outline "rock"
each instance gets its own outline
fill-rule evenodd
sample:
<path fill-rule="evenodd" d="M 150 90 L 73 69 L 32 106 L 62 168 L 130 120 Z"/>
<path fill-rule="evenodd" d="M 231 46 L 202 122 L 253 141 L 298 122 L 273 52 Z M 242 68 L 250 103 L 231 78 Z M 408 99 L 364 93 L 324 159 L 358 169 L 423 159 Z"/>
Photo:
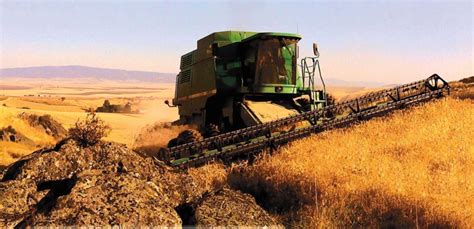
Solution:
<path fill-rule="evenodd" d="M 251 195 L 232 190 L 227 188 L 225 188 L 215 195 L 214 195 L 207 198 L 195 208 L 195 216 L 196 226 L 207 226 L 205 227 L 214 226 L 262 226 L 283 227 L 263 209 L 259 206 Z"/>
<path fill-rule="evenodd" d="M 39 214 L 32 220 L 32 224 L 36 226 L 55 225 L 71 225 L 84 226 L 93 225 L 97 226 L 118 225 L 127 225 L 132 226 L 137 225 L 160 226 L 177 226 L 181 225 L 181 220 L 179 216 L 175 211 L 174 206 L 164 194 L 166 192 L 165 187 L 161 187 L 150 181 L 144 181 L 133 174 L 127 173 L 117 174 L 114 172 L 105 172 L 102 170 L 89 170 L 79 174 L 77 182 L 68 195 L 59 197 L 55 206 L 48 214 Z"/>
<path fill-rule="evenodd" d="M 28 180 L 1 182 L 0 185 L 0 194 L 1 198 L 0 205 L 0 227 L 9 227 L 13 226 L 17 223 L 22 220 L 25 215 L 33 208 L 36 203 L 46 195 L 46 192 L 37 192 L 35 183 L 31 180 L 27 179 Z"/>
<path fill-rule="evenodd" d="M 59 142 L 55 147 L 42 149 L 22 158 L 7 168 L 0 183 L 0 196 L 5 197 L 0 212 L 0 227 L 6 226 L 55 225 L 92 225 L 96 226 L 113 225 L 160 225 L 177 226 L 182 224 L 181 219 L 175 208 L 181 205 L 198 201 L 204 195 L 211 194 L 222 188 L 226 181 L 226 173 L 223 167 L 218 165 L 210 165 L 184 172 L 176 172 L 164 165 L 156 162 L 151 158 L 141 156 L 128 148 L 124 145 L 110 142 L 100 142 L 95 145 L 87 147 L 80 147 L 74 140 L 66 139 Z"/>
<path fill-rule="evenodd" d="M 133 174 L 141 179 L 150 180 L 157 176 L 160 176 L 165 170 L 170 169 L 163 166 L 159 167 L 149 158 L 144 158 L 130 150 L 124 145 L 116 143 L 102 142 L 90 147 L 82 148 L 72 140 L 65 140 L 57 145 L 54 149 L 47 149 L 38 151 L 14 164 L 9 167 L 15 167 L 19 162 L 24 164 L 16 170 L 16 174 L 13 179 L 19 180 L 27 178 L 37 181 L 58 180 L 70 178 L 73 174 L 77 174 L 85 170 L 98 169 L 112 172 L 116 172 L 120 169 L 126 168 L 127 172 Z M 10 172 L 7 170 L 7 177 Z"/>

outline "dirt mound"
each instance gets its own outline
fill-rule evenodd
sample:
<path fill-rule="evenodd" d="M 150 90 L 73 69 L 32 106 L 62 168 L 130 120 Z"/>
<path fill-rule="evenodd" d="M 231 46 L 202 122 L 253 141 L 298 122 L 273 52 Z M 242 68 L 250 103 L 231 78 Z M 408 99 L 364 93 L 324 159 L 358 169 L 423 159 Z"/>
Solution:
<path fill-rule="evenodd" d="M 57 225 L 159 225 L 178 226 L 183 224 L 183 216 L 182 206 L 194 206 L 190 212 L 195 212 L 198 225 L 258 225 L 275 224 L 274 220 L 255 204 L 255 200 L 251 196 L 226 189 L 222 190 L 225 185 L 227 173 L 221 165 L 214 164 L 195 169 L 177 172 L 150 158 L 143 157 L 121 144 L 104 142 L 88 147 L 82 147 L 72 140 L 65 139 L 52 148 L 48 148 L 37 151 L 23 158 L 7 168 L 0 183 L 0 195 L 2 199 L 0 206 L 0 226 Z M 231 212 L 238 212 L 226 221 L 221 217 Z"/>
<path fill-rule="evenodd" d="M 196 224 L 200 226 L 237 226 L 241 225 L 250 226 L 275 226 L 279 224 L 256 203 L 254 198 L 250 195 L 246 194 L 226 188 L 225 188 L 215 195 L 209 197 L 199 204 L 195 211 L 195 216 Z"/>
<path fill-rule="evenodd" d="M 39 116 L 40 115 L 31 114 L 23 112 L 18 115 L 18 117 L 24 120 L 30 125 L 34 127 L 39 128 L 45 131 L 47 134 L 52 136 L 57 139 L 61 139 L 65 137 L 67 133 L 67 131 L 60 123 L 55 120 L 49 115 L 45 115 Z"/>
<path fill-rule="evenodd" d="M 14 142 L 18 142 L 27 143 L 29 144 L 33 141 L 22 134 L 16 131 L 12 126 L 9 126 L 1 129 L 0 130 L 0 141 Z"/>

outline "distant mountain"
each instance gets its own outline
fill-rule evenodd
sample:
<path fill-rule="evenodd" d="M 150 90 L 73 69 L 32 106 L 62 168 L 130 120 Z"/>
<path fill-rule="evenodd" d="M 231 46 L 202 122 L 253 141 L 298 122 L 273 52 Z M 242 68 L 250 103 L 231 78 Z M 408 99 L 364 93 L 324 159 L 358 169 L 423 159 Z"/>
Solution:
<path fill-rule="evenodd" d="M 51 79 L 55 78 L 66 79 L 92 78 L 98 80 L 123 81 L 137 81 L 144 82 L 167 83 L 174 83 L 176 74 L 172 73 L 166 73 L 142 71 L 134 71 L 115 69 L 102 68 L 82 66 L 41 66 L 39 67 L 9 68 L 0 69 L 0 79 L 13 78 L 32 78 Z"/>
<path fill-rule="evenodd" d="M 17 78 L 28 78 L 66 80 L 83 79 L 85 78 L 98 80 L 119 81 L 128 81 L 158 83 L 174 83 L 176 78 L 176 73 L 166 73 L 142 71 L 134 71 L 114 69 L 80 66 L 70 65 L 72 66 L 47 66 L 0 69 L 0 79 Z M 376 87 L 385 85 L 384 83 L 359 81 L 348 81 L 332 78 L 325 78 L 326 85 L 333 86 L 341 86 L 345 87 L 349 86 L 354 87 Z M 317 79 L 315 83 L 319 84 L 320 83 Z"/>

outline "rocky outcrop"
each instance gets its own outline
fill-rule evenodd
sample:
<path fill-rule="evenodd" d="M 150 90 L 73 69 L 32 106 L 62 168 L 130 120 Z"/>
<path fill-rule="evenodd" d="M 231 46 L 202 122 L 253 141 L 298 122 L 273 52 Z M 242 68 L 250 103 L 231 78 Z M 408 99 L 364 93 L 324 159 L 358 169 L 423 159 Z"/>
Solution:
<path fill-rule="evenodd" d="M 143 157 L 121 144 L 106 142 L 100 142 L 92 146 L 86 147 L 81 146 L 71 139 L 65 139 L 58 143 L 55 147 L 39 150 L 19 160 L 4 171 L 0 186 L 0 227 L 58 225 L 96 226 L 115 225 L 180 226 L 184 224 L 213 225 L 273 225 L 277 223 L 266 212 L 257 205 L 252 196 L 224 188 L 226 184 L 227 174 L 222 166 L 215 164 L 185 171 L 176 171 L 149 157 Z"/>
<path fill-rule="evenodd" d="M 75 185 L 71 190 L 69 194 L 59 197 L 55 206 L 48 214 L 36 214 L 31 221 L 35 225 L 94 225 L 98 226 L 115 225 L 145 225 L 156 226 L 160 225 L 173 226 L 180 226 L 182 223 L 181 219 L 175 210 L 173 201 L 170 201 L 166 194 L 166 187 L 158 185 L 151 181 L 145 181 L 138 176 L 132 173 L 126 173 L 118 174 L 115 172 L 104 172 L 104 170 L 87 170 L 79 174 Z"/>

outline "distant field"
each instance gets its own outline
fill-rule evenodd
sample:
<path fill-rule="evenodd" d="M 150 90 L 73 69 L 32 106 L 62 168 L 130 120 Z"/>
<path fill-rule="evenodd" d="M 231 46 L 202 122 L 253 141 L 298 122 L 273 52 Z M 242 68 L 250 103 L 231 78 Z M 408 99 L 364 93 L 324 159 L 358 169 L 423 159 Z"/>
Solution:
<path fill-rule="evenodd" d="M 0 128 L 6 127 L 10 125 L 28 137 L 35 140 L 36 145 L 26 145 L 21 143 L 5 142 L 0 141 L 0 165 L 7 165 L 20 157 L 46 145 L 54 143 L 54 139 L 26 125 L 24 121 L 18 119 L 18 114 L 25 112 L 40 115 L 49 114 L 55 120 L 61 123 L 66 129 L 71 127 L 79 119 L 83 119 L 86 115 L 86 110 L 96 108 L 102 105 L 106 98 L 113 104 L 125 104 L 131 101 L 133 110 L 140 110 L 139 114 L 101 113 L 97 115 L 113 128 L 106 140 L 122 143 L 131 146 L 143 127 L 158 122 L 169 122 L 178 119 L 177 108 L 170 108 L 164 104 L 164 99 L 171 99 L 174 94 L 174 85 L 167 84 L 157 85 L 128 85 L 106 84 L 82 87 L 82 85 L 75 87 L 71 85 L 53 86 L 49 85 L 43 86 L 33 85 L 29 87 L 10 87 L 2 86 L 0 92 Z"/>
<path fill-rule="evenodd" d="M 13 96 L 46 97 L 54 97 L 56 96 L 60 97 L 64 96 L 73 97 L 105 98 L 110 97 L 146 97 L 167 98 L 173 95 L 174 85 L 172 84 L 156 84 L 147 86 L 137 85 L 139 86 L 109 85 L 103 85 L 99 84 L 93 87 L 90 85 L 82 85 L 80 84 L 74 87 L 69 85 L 65 86 L 61 85 L 58 86 L 50 85 L 20 86 L 16 86 L 12 84 L 0 83 L 0 96 Z"/>
<path fill-rule="evenodd" d="M 0 83 L 0 90 L 25 90 L 31 88 L 29 87 L 22 86 L 12 85 L 1 85 Z"/>
<path fill-rule="evenodd" d="M 14 116 L 22 112 L 34 113 L 40 115 L 45 114 L 49 114 L 55 119 L 64 125 L 65 128 L 71 127 L 77 119 L 85 117 L 85 111 L 90 108 L 94 109 L 103 104 L 105 98 L 108 98 L 112 104 L 124 104 L 130 101 L 133 105 L 133 109 L 140 110 L 141 114 L 100 113 L 99 116 L 105 120 L 113 129 L 108 139 L 114 141 L 127 144 L 131 144 L 137 131 L 145 125 L 159 121 L 168 122 L 177 119 L 177 110 L 174 108 L 170 108 L 165 105 L 164 101 L 167 97 L 161 92 L 150 92 L 156 95 L 144 98 L 131 97 L 125 98 L 121 98 L 114 97 L 115 93 L 113 89 L 105 97 L 90 97 L 95 94 L 89 94 L 83 97 L 78 96 L 70 97 L 65 96 L 64 101 L 58 96 L 49 97 L 19 96 L 8 97 L 1 101 L 3 106 L 0 109 L 4 112 Z M 56 92 L 63 97 L 64 92 Z M 170 99 L 173 93 L 168 93 Z M 116 92 L 122 95 L 124 93 Z M 141 92 L 136 91 L 137 94 Z"/>

